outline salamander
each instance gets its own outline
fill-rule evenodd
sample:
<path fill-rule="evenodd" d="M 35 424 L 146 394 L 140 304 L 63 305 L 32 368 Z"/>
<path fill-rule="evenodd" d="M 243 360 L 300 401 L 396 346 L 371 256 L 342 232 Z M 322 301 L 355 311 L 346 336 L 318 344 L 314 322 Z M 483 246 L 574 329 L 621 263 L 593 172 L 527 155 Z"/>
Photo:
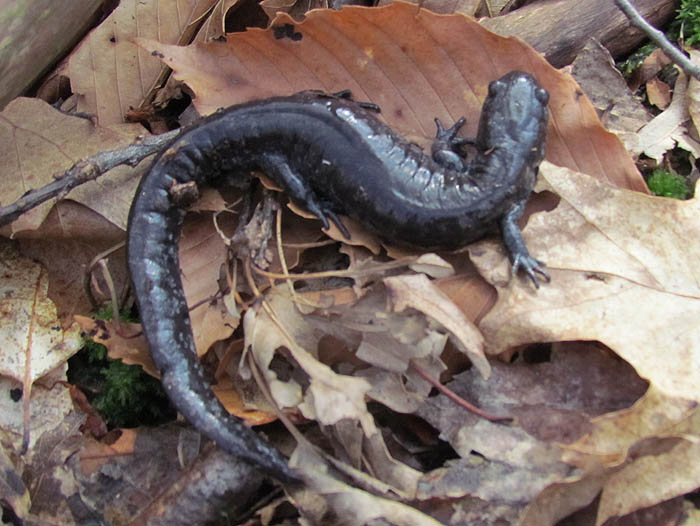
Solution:
<path fill-rule="evenodd" d="M 341 215 L 350 216 L 387 241 L 427 249 L 455 249 L 478 239 L 498 224 L 515 274 L 522 269 L 537 286 L 539 280 L 550 281 L 543 263 L 531 257 L 516 223 L 534 186 L 545 148 L 549 95 L 529 73 L 514 71 L 490 83 L 474 141 L 456 136 L 465 119 L 446 130 L 436 118 L 438 131 L 430 156 L 380 121 L 371 105 L 359 103 L 344 94 L 332 95 L 312 91 L 236 105 L 211 115 L 180 134 L 157 158 L 140 184 L 130 211 L 128 231 L 128 264 L 145 336 L 169 397 L 183 417 L 227 452 L 254 464 L 283 482 L 299 479 L 281 454 L 236 418 L 230 415 L 213 395 L 196 357 L 194 340 L 179 271 L 178 238 L 186 210 L 171 196 L 174 185 L 190 183 L 218 186 L 260 169 L 280 185 L 292 200 L 318 217 L 326 228 L 332 221 L 347 236 Z M 476 153 L 469 163 L 461 153 L 464 143 L 473 143 Z"/>

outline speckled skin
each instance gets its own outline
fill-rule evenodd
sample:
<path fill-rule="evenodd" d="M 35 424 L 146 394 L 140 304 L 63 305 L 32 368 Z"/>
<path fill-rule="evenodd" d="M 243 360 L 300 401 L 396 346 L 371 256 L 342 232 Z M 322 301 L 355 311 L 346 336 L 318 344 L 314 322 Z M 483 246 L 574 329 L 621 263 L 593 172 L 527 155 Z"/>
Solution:
<path fill-rule="evenodd" d="M 168 396 L 189 422 L 229 453 L 255 463 L 272 476 L 286 482 L 297 478 L 279 453 L 223 408 L 211 391 L 196 357 L 189 316 L 180 278 L 177 242 L 185 211 L 172 203 L 169 191 L 177 183 L 215 184 L 247 175 L 252 169 L 261 169 L 278 182 L 292 198 L 327 223 L 339 221 L 336 213 L 350 216 L 389 241 L 429 249 L 461 247 L 482 236 L 498 223 L 515 270 L 524 269 L 537 286 L 535 272 L 548 279 L 539 262 L 529 255 L 516 223 L 535 184 L 538 166 L 544 155 L 548 95 L 528 73 L 512 72 L 490 84 L 475 143 L 477 154 L 469 165 L 454 154 L 463 142 L 453 137 L 459 126 L 438 135 L 432 157 L 401 137 L 376 118 L 375 113 L 346 98 L 309 92 L 234 106 L 209 117 L 179 135 L 159 157 L 141 183 L 131 208 L 128 232 L 128 262 L 145 334 Z"/>

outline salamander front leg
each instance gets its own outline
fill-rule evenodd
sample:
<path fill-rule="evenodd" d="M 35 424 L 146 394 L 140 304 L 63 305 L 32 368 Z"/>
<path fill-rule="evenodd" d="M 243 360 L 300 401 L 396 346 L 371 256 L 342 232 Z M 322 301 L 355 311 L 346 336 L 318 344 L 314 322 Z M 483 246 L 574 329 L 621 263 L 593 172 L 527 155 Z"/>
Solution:
<path fill-rule="evenodd" d="M 523 269 L 534 284 L 535 288 L 539 288 L 538 275 L 546 282 L 550 282 L 551 278 L 543 268 L 545 264 L 531 256 L 528 250 L 518 226 L 517 221 L 522 214 L 524 209 L 524 203 L 520 203 L 512 208 L 501 220 L 500 224 L 503 241 L 507 249 L 512 265 L 512 275 L 516 277 L 520 269 Z"/>
<path fill-rule="evenodd" d="M 261 164 L 264 171 L 280 184 L 292 200 L 305 208 L 317 217 L 323 224 L 324 228 L 328 229 L 332 221 L 347 240 L 351 238 L 349 231 L 336 214 L 324 203 L 318 197 L 315 193 L 306 183 L 301 176 L 293 171 L 284 157 L 279 155 L 269 154 L 263 158 Z"/>
<path fill-rule="evenodd" d="M 452 170 L 462 171 L 466 169 L 464 156 L 462 150 L 462 146 L 466 144 L 473 144 L 475 140 L 456 136 L 459 131 L 466 121 L 463 116 L 451 127 L 447 129 L 444 128 L 440 120 L 436 118 L 437 133 L 432 145 L 431 152 L 433 159 L 440 165 Z"/>

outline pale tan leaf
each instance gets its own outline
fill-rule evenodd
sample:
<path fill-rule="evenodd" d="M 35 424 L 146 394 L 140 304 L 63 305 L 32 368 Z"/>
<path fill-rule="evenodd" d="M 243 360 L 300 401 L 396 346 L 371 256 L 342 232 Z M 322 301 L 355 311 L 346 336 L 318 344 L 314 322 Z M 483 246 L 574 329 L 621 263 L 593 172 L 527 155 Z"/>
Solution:
<path fill-rule="evenodd" d="M 533 255 L 547 260 L 553 281 L 536 292 L 526 283 L 515 280 L 506 285 L 510 266 L 502 255 L 498 262 L 491 253 L 475 247 L 471 255 L 489 281 L 498 285 L 499 297 L 496 307 L 479 323 L 488 343 L 488 352 L 497 353 L 524 343 L 548 341 L 600 340 L 631 364 L 639 374 L 668 396 L 696 400 L 700 399 L 697 387 L 700 377 L 700 266 L 700 246 L 686 240 L 700 238 L 699 200 L 682 201 L 653 197 L 611 187 L 582 174 L 545 165 L 541 173 L 552 191 L 561 196 L 560 204 L 554 211 L 531 216 L 525 235 Z"/>
<path fill-rule="evenodd" d="M 117 148 L 133 141 L 144 130 L 140 125 L 122 124 L 109 127 L 95 127 L 89 120 L 65 115 L 39 99 L 17 98 L 4 109 L 0 123 L 0 157 L 5 175 L 4 184 L 0 193 L 0 202 L 7 204 L 15 201 L 30 189 L 38 188 L 52 181 L 52 176 L 67 169 L 80 160 L 96 153 Z M 111 171 L 110 176 L 85 184 L 68 195 L 95 210 L 117 225 L 125 229 L 129 204 L 140 175 L 138 169 L 122 166 Z M 12 232 L 36 229 L 46 217 L 56 200 L 52 200 L 25 214 L 11 225 Z"/>
<path fill-rule="evenodd" d="M 0 275 L 4 276 L 0 284 L 0 310 L 3 314 L 3 322 L 0 328 L 0 374 L 14 379 L 24 385 L 26 379 L 31 383 L 62 364 L 80 348 L 81 342 L 78 325 L 74 325 L 67 330 L 63 330 L 58 320 L 55 306 L 47 296 L 48 281 L 46 270 L 32 261 L 19 255 L 12 242 L 5 240 L 0 245 Z"/>
<path fill-rule="evenodd" d="M 638 155 L 642 153 L 660 162 L 666 152 L 672 149 L 677 145 L 691 152 L 697 157 L 700 153 L 700 147 L 695 140 L 688 136 L 687 126 L 691 116 L 688 111 L 688 78 L 680 71 L 674 87 L 673 99 L 667 109 L 657 116 L 639 131 L 637 148 L 631 152 Z"/>
<path fill-rule="evenodd" d="M 684 438 L 659 440 L 654 444 L 647 444 L 647 455 L 636 459 L 630 464 L 611 476 L 603 488 L 597 517 L 596 526 L 601 526 L 612 517 L 620 517 L 641 509 L 696 490 L 700 485 L 700 464 L 697 460 L 700 453 L 700 442 L 698 438 L 700 419 L 696 414 L 694 420 L 695 424 L 691 434 Z"/>
<path fill-rule="evenodd" d="M 60 432 L 67 416 L 72 411 L 73 407 L 69 389 L 65 386 L 66 378 L 65 372 L 67 367 L 63 365 L 46 375 L 31 387 L 31 397 L 29 407 L 29 433 L 28 454 L 32 460 L 45 461 L 45 454 L 39 446 L 51 433 Z M 25 429 L 24 398 L 28 392 L 25 387 L 22 391 L 23 399 L 16 402 L 9 396 L 0 397 L 0 437 L 5 445 L 14 449 L 15 454 L 22 450 Z M 0 389 L 9 395 L 21 385 L 14 380 L 0 376 Z"/>
<path fill-rule="evenodd" d="M 440 522 L 417 510 L 394 500 L 391 491 L 387 491 L 388 498 L 383 498 L 362 490 L 354 488 L 327 474 L 326 463 L 318 457 L 317 453 L 306 444 L 299 444 L 290 461 L 291 465 L 302 469 L 305 474 L 305 487 L 292 492 L 294 502 L 311 524 L 327 524 L 331 517 L 343 517 L 343 524 L 350 526 L 361 526 L 377 521 L 404 526 L 443 526 Z"/>
<path fill-rule="evenodd" d="M 408 266 L 410 269 L 417 273 L 422 273 L 434 278 L 446 278 L 454 275 L 455 272 L 454 267 L 436 254 L 433 253 L 421 254 L 416 261 Z"/>

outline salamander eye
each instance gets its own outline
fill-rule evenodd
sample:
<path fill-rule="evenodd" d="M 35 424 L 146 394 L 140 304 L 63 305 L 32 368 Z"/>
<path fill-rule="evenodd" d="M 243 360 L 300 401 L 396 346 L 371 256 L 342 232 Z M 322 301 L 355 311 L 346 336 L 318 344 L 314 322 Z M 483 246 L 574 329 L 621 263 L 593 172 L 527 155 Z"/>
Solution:
<path fill-rule="evenodd" d="M 506 86 L 504 82 L 500 80 L 493 80 L 489 85 L 488 91 L 490 96 L 492 97 L 502 93 Z"/>
<path fill-rule="evenodd" d="M 538 101 L 543 105 L 547 105 L 547 104 L 549 100 L 549 94 L 545 89 L 539 88 L 536 91 L 535 95 Z"/>

